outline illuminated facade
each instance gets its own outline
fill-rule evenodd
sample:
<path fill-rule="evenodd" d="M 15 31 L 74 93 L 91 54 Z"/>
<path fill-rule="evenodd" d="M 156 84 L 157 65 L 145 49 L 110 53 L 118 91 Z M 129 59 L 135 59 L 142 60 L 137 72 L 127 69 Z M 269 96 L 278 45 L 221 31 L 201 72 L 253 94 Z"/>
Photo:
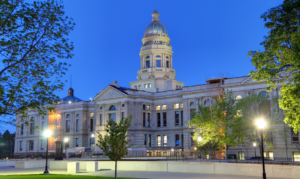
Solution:
<path fill-rule="evenodd" d="M 108 119 L 112 119 L 118 122 L 124 117 L 132 116 L 132 123 L 128 132 L 128 136 L 134 146 L 129 150 L 140 152 L 139 154 L 156 156 L 163 155 L 172 150 L 193 150 L 196 143 L 190 138 L 194 130 L 187 127 L 187 123 L 193 116 L 192 112 L 195 111 L 198 104 L 210 105 L 212 96 L 217 96 L 221 91 L 232 90 L 237 99 L 243 98 L 250 93 L 266 93 L 266 84 L 253 81 L 249 76 L 238 77 L 234 78 L 227 74 L 220 74 L 213 76 L 208 76 L 204 85 L 184 86 L 184 83 L 176 80 L 176 72 L 173 68 L 173 53 L 167 30 L 159 20 L 159 14 L 156 9 L 152 15 L 152 21 L 146 29 L 142 41 L 143 43 L 140 52 L 140 60 L 141 66 L 138 71 L 137 80 L 130 83 L 130 88 L 121 87 L 115 80 L 108 86 L 97 94 L 91 101 L 83 101 L 74 96 L 74 89 L 69 89 L 67 97 L 63 98 L 59 104 L 53 106 L 55 109 L 55 113 L 44 116 L 40 116 L 34 113 L 30 113 L 27 119 L 16 118 L 18 123 L 21 127 L 16 129 L 15 152 L 17 154 L 36 152 L 45 152 L 45 140 L 41 134 L 47 127 L 54 132 L 49 143 L 51 153 L 55 148 L 55 141 L 68 138 L 67 148 L 71 150 L 79 147 L 94 148 L 96 153 L 101 153 L 100 149 L 94 146 L 94 138 L 97 138 L 97 131 L 105 135 L 104 128 Z M 267 156 L 285 156 L 285 149 L 284 140 L 276 134 L 274 134 L 274 149 L 267 151 Z M 291 132 L 291 137 L 288 141 L 288 151 L 290 158 L 298 151 L 294 144 L 299 144 L 299 134 L 293 136 Z M 233 154 L 243 156 L 254 156 L 254 149 L 251 147 L 242 147 L 235 150 L 230 150 L 228 154 Z M 268 94 L 271 96 L 279 96 L 280 86 Z M 29 127 L 25 127 L 24 122 L 32 119 L 34 120 Z M 32 130 L 30 126 L 39 126 L 39 130 Z M 277 128 L 280 124 L 274 126 Z"/>

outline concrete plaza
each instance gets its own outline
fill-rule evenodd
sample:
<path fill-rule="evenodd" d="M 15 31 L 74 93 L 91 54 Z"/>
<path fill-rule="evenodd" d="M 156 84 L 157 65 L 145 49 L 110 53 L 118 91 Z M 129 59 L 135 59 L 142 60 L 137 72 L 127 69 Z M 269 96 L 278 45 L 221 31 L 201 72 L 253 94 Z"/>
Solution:
<path fill-rule="evenodd" d="M 261 179 L 262 177 L 239 176 L 227 175 L 221 175 L 205 174 L 187 173 L 165 172 L 152 172 L 130 171 L 124 171 L 120 170 L 119 172 L 118 170 L 118 177 L 132 177 L 137 178 L 158 179 L 200 179 L 198 178 L 205 179 Z M 0 167 L 0 175 L 10 175 L 31 174 L 42 174 L 44 170 L 44 167 L 37 168 L 23 169 L 16 169 L 13 167 Z M 109 176 L 114 177 L 114 170 L 102 170 L 95 172 L 87 172 L 84 170 L 80 170 L 80 173 L 76 175 L 80 175 L 99 176 Z M 67 170 L 49 170 L 50 174 L 67 174 Z M 281 178 L 276 178 L 268 177 L 268 179 L 279 179 Z"/>

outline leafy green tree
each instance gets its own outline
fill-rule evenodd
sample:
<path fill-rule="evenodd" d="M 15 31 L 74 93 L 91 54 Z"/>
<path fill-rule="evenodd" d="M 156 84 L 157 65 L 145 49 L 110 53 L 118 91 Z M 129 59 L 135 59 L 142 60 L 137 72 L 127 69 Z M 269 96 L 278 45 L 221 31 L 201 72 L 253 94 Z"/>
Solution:
<path fill-rule="evenodd" d="M 45 114 L 47 110 L 51 109 L 46 104 L 52 103 L 58 101 L 59 97 L 54 94 L 55 91 L 63 89 L 63 83 L 60 79 L 65 73 L 69 65 L 61 60 L 72 58 L 73 43 L 69 43 L 68 35 L 73 29 L 75 24 L 72 19 L 65 15 L 63 4 L 54 0 L 34 1 L 30 3 L 26 0 L 1 0 L 0 3 L 0 93 L 0 123 L 12 124 L 14 121 L 13 116 L 20 115 L 23 117 L 27 117 L 27 111 L 35 111 L 40 114 Z"/>
<path fill-rule="evenodd" d="M 128 152 L 128 148 L 133 145 L 129 145 L 129 141 L 127 138 L 127 133 L 128 129 L 131 125 L 131 121 L 132 115 L 127 118 L 122 119 L 119 124 L 115 122 L 111 118 L 108 122 L 105 128 L 106 133 L 108 134 L 103 137 L 98 131 L 98 141 L 96 145 L 97 146 L 103 151 L 105 155 L 109 157 L 110 160 L 115 161 L 115 179 L 117 179 L 117 161 L 122 159 L 127 153 Z"/>
<path fill-rule="evenodd" d="M 270 9 L 261 16 L 265 22 L 265 27 L 269 29 L 268 36 L 264 36 L 264 41 L 260 43 L 264 47 L 264 51 L 249 51 L 248 56 L 252 57 L 252 62 L 255 67 L 256 71 L 252 71 L 251 75 L 254 80 L 261 82 L 265 81 L 269 86 L 270 84 L 269 90 L 276 87 L 279 83 L 282 85 L 280 94 L 279 105 L 284 110 L 285 118 L 285 122 L 294 128 L 294 132 L 300 131 L 300 76 L 300 21 L 300 0 L 285 0 L 282 4 L 276 7 Z"/>

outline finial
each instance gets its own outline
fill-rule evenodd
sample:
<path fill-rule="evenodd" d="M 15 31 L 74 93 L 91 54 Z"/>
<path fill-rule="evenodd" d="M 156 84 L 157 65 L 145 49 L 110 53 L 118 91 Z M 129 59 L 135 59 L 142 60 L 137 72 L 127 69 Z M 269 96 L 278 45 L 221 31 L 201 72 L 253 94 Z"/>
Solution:
<path fill-rule="evenodd" d="M 155 11 L 154 9 L 153 15 L 155 13 L 159 14 L 156 8 L 156 5 L 155 7 Z"/>
<path fill-rule="evenodd" d="M 156 8 L 156 7 L 155 5 L 155 9 L 153 13 L 152 12 L 152 17 L 153 17 L 152 21 L 159 21 L 159 14 Z"/>
<path fill-rule="evenodd" d="M 70 81 L 70 88 L 72 88 L 72 76 L 71 74 Z"/>

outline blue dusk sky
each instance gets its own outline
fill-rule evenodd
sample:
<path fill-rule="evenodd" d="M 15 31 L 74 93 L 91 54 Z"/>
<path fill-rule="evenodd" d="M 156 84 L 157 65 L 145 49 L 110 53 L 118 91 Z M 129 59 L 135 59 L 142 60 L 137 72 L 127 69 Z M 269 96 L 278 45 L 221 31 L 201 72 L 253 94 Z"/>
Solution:
<path fill-rule="evenodd" d="M 69 69 L 65 77 L 68 81 L 65 85 L 65 90 L 56 92 L 61 98 L 67 96 L 67 91 L 70 86 L 69 79 L 72 74 L 72 86 L 75 91 L 75 96 L 83 100 L 95 97 L 97 93 L 105 88 L 113 81 L 124 87 L 129 87 L 129 82 L 136 81 L 137 72 L 140 68 L 140 59 L 139 54 L 145 29 L 150 24 L 155 5 L 160 15 L 160 22 L 166 27 L 173 50 L 173 67 L 176 71 L 178 81 L 185 82 L 184 86 L 191 86 L 205 83 L 205 76 L 210 74 L 226 72 L 236 77 L 248 75 L 253 68 L 250 57 L 245 57 L 250 50 L 264 49 L 260 45 L 268 31 L 264 26 L 264 21 L 259 17 L 270 8 L 280 5 L 284 0 L 213 0 L 209 1 L 199 0 L 190 1 L 168 0 L 153 0 L 149 1 L 141 0 L 64 0 L 66 14 L 74 19 L 76 25 L 74 30 L 70 35 L 69 39 L 75 43 L 74 58 L 66 61 L 72 65 Z M 15 133 L 15 126 L 2 126 L 1 132 L 7 129 Z"/>

